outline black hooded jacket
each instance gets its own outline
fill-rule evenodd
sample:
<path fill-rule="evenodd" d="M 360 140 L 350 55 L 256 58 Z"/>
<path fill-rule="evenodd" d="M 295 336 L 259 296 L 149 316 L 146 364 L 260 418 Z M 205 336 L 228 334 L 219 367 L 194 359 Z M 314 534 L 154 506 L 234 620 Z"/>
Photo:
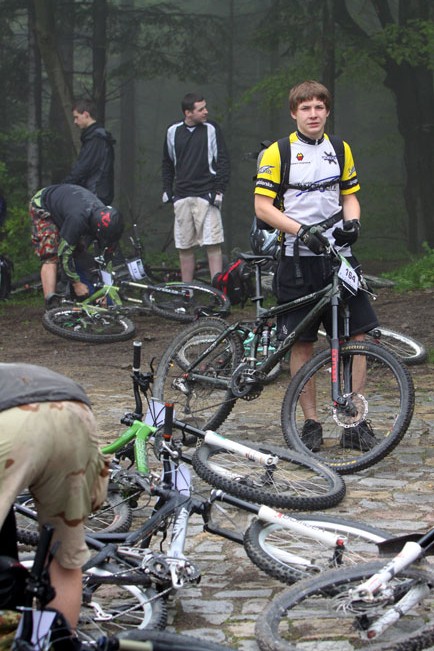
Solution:
<path fill-rule="evenodd" d="M 115 141 L 110 133 L 100 124 L 96 122 L 84 129 L 81 134 L 81 149 L 78 158 L 69 175 L 64 179 L 63 183 L 80 185 L 86 188 L 96 195 L 105 205 L 111 205 L 114 195 L 114 147 Z"/>

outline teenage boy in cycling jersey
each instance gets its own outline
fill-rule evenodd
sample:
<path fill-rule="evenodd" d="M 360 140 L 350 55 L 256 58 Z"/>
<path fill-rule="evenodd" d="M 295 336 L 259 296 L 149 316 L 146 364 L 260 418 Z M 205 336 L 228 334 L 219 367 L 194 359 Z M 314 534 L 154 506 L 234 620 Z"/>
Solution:
<path fill-rule="evenodd" d="M 281 259 L 276 274 L 276 287 L 278 303 L 283 303 L 319 290 L 328 283 L 330 272 L 321 237 L 310 231 L 311 227 L 341 212 L 342 219 L 323 233 L 332 244 L 342 247 L 341 253 L 354 263 L 350 246 L 357 241 L 360 229 L 360 205 L 356 195 L 360 188 L 350 147 L 344 142 L 344 161 L 340 167 L 337 153 L 324 130 L 331 107 L 331 97 L 327 88 L 315 81 L 304 81 L 291 89 L 289 95 L 290 115 L 295 120 L 297 130 L 289 136 L 291 155 L 289 174 L 283 197 L 283 213 L 274 204 L 281 181 L 281 164 L 278 143 L 274 143 L 263 153 L 255 187 L 255 215 L 272 227 L 285 233 Z M 316 398 L 314 388 L 310 383 L 301 400 L 305 421 L 301 439 L 312 451 L 319 451 L 322 443 L 322 427 L 316 412 Z M 366 332 L 378 325 L 376 316 L 366 295 L 359 293 L 349 300 L 351 337 L 362 341 Z M 293 347 L 291 352 L 290 367 L 292 376 L 312 355 L 320 322 L 307 329 Z M 368 422 L 364 421 L 355 427 L 346 429 L 340 441 L 342 447 L 364 450 L 371 449 L 377 442 Z M 278 319 L 278 336 L 282 341 L 309 311 L 308 307 L 287 314 Z M 330 335 L 330 310 L 322 319 Z M 360 369 L 360 385 L 363 384 L 364 369 Z"/>
<path fill-rule="evenodd" d="M 109 473 L 108 462 L 99 451 L 95 421 L 90 408 L 90 401 L 83 388 L 72 380 L 46 368 L 28 364 L 0 364 L 0 553 L 15 556 L 12 541 L 15 537 L 12 506 L 17 496 L 28 487 L 36 504 L 39 526 L 48 523 L 54 527 L 53 546 L 56 541 L 60 542 L 49 568 L 52 585 L 57 595 L 49 605 L 63 613 L 73 630 L 77 624 L 82 598 L 82 566 L 90 556 L 85 542 L 84 521 L 91 512 L 99 507 L 105 498 Z"/>

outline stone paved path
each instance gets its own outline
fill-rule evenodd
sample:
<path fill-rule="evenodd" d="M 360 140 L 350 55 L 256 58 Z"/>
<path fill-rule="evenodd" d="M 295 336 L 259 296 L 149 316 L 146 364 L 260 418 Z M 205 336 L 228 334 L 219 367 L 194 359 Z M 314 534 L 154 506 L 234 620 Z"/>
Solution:
<path fill-rule="evenodd" d="M 357 474 L 346 476 L 347 494 L 343 502 L 329 512 L 335 515 L 367 523 L 397 534 L 415 530 L 423 531 L 434 524 L 433 508 L 434 478 L 434 395 L 431 389 L 433 367 L 425 365 L 412 370 L 417 392 L 417 401 L 414 418 L 408 433 L 395 451 L 380 463 Z M 271 598 L 285 587 L 259 571 L 249 560 L 241 546 L 203 532 L 199 521 L 193 519 L 188 542 L 188 556 L 202 568 L 202 579 L 199 585 L 184 589 L 171 606 L 169 628 L 227 644 L 241 651 L 258 651 L 254 634 L 255 619 Z M 229 428 L 221 427 L 222 434 L 228 429 L 245 438 L 248 431 L 253 438 L 263 437 L 281 444 L 283 440 L 280 431 L 280 403 L 288 380 L 284 374 L 277 383 L 267 388 L 259 399 L 253 402 L 239 402 Z M 249 517 L 239 511 L 232 515 L 239 527 L 247 525 Z M 345 643 L 334 647 L 334 651 L 349 651 L 350 647 Z M 434 621 L 434 603 L 431 615 Z"/>

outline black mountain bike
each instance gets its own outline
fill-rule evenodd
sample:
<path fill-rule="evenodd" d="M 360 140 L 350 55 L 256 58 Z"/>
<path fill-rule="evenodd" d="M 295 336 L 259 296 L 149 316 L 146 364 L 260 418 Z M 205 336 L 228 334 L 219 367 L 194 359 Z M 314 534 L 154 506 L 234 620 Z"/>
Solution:
<path fill-rule="evenodd" d="M 284 437 L 290 447 L 323 461 L 341 473 L 350 473 L 366 468 L 386 456 L 401 440 L 410 424 L 414 407 L 414 389 L 411 376 L 400 360 L 384 347 L 368 341 L 352 342 L 349 336 L 349 313 L 346 298 L 359 290 L 359 277 L 346 260 L 328 243 L 327 256 L 331 262 L 333 270 L 331 281 L 324 289 L 288 303 L 267 309 L 259 307 L 252 338 L 251 322 L 240 321 L 230 324 L 220 318 L 205 318 L 188 327 L 177 336 L 162 356 L 156 373 L 154 394 L 159 400 L 175 402 L 178 416 L 203 429 L 217 429 L 229 415 L 238 399 L 249 401 L 258 398 L 268 379 L 268 375 L 286 355 L 305 328 L 331 306 L 333 322 L 333 332 L 328 349 L 321 351 L 302 367 L 289 384 L 282 406 L 281 418 Z M 323 442 L 319 451 L 313 453 L 301 439 L 305 419 L 301 404 L 308 383 L 315 383 L 317 407 L 323 430 Z M 312 306 L 308 314 L 273 353 L 268 353 L 275 316 L 307 305 Z M 363 443 L 347 445 L 344 432 L 368 421 L 375 434 L 375 444 L 367 450 Z M 338 331 L 338 314 L 343 314 L 343 334 Z M 242 341 L 251 338 L 247 355 Z"/>

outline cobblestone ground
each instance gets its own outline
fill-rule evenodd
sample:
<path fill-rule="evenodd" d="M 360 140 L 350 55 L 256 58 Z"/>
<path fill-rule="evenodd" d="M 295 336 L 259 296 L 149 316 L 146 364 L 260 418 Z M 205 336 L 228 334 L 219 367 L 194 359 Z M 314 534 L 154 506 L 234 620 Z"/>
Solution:
<path fill-rule="evenodd" d="M 416 409 L 409 431 L 394 452 L 380 463 L 358 474 L 346 476 L 347 494 L 343 502 L 329 513 L 378 526 L 394 534 L 424 530 L 434 525 L 433 508 L 434 458 L 434 378 L 432 365 L 425 364 L 412 369 L 416 390 Z M 187 550 L 189 558 L 200 566 L 202 574 L 201 584 L 183 589 L 170 606 L 169 629 L 211 639 L 244 651 L 258 651 L 253 629 L 257 616 L 272 597 L 283 589 L 283 585 L 260 572 L 248 559 L 241 545 L 203 533 L 200 521 L 192 517 Z M 91 397 L 99 425 L 101 440 L 111 440 L 118 428 L 114 426 L 125 411 L 133 407 L 129 370 L 131 366 L 132 342 L 100 346 L 65 341 L 44 331 L 40 323 L 43 308 L 11 307 L 0 309 L 0 360 L 6 362 L 22 361 L 46 365 L 81 382 Z M 221 431 L 241 438 L 266 439 L 283 445 L 280 423 L 280 408 L 289 377 L 285 373 L 254 402 L 239 401 L 232 418 Z M 396 314 L 396 298 L 391 298 L 389 307 L 394 307 L 393 318 L 385 320 L 385 324 L 417 335 L 421 323 L 431 339 L 424 341 L 433 348 L 433 292 L 428 292 L 411 303 L 408 297 L 401 298 L 400 313 Z M 143 358 L 146 363 L 154 356 L 158 358 L 180 327 L 153 317 L 137 320 L 137 338 L 143 341 Z M 248 519 L 244 513 L 231 513 L 235 528 L 242 531 L 247 525 Z M 334 651 L 348 651 L 348 646 L 334 647 Z"/>
<path fill-rule="evenodd" d="M 257 616 L 273 596 L 285 588 L 282 584 L 261 572 L 250 562 L 242 546 L 204 532 L 198 515 L 190 520 L 187 556 L 201 568 L 202 575 L 201 584 L 184 588 L 170 605 L 169 628 L 227 644 L 241 651 L 257 651 L 254 627 Z M 373 525 L 395 534 L 424 530 L 434 525 L 432 501 L 434 484 L 434 402 L 432 366 L 426 364 L 412 369 L 417 396 L 415 412 L 410 428 L 399 446 L 381 462 L 360 473 L 345 476 L 347 491 L 345 499 L 328 513 Z M 282 446 L 283 442 L 280 425 L 280 407 L 289 377 L 285 371 L 274 384 L 265 388 L 260 398 L 252 402 L 238 401 L 230 420 L 219 430 L 224 434 L 245 439 L 257 440 L 266 439 Z M 237 531 L 247 528 L 250 517 L 241 511 L 228 513 Z M 126 390 L 125 395 L 113 395 L 103 403 L 115 405 L 128 404 L 130 392 Z M 351 647 L 344 643 L 334 647 L 334 651 L 350 651 Z M 100 403 L 99 391 L 107 391 L 99 389 L 93 396 L 98 406 Z M 200 492 L 204 485 L 198 479 L 195 484 Z M 96 407 L 101 419 L 107 419 L 107 413 L 103 416 Z"/>

